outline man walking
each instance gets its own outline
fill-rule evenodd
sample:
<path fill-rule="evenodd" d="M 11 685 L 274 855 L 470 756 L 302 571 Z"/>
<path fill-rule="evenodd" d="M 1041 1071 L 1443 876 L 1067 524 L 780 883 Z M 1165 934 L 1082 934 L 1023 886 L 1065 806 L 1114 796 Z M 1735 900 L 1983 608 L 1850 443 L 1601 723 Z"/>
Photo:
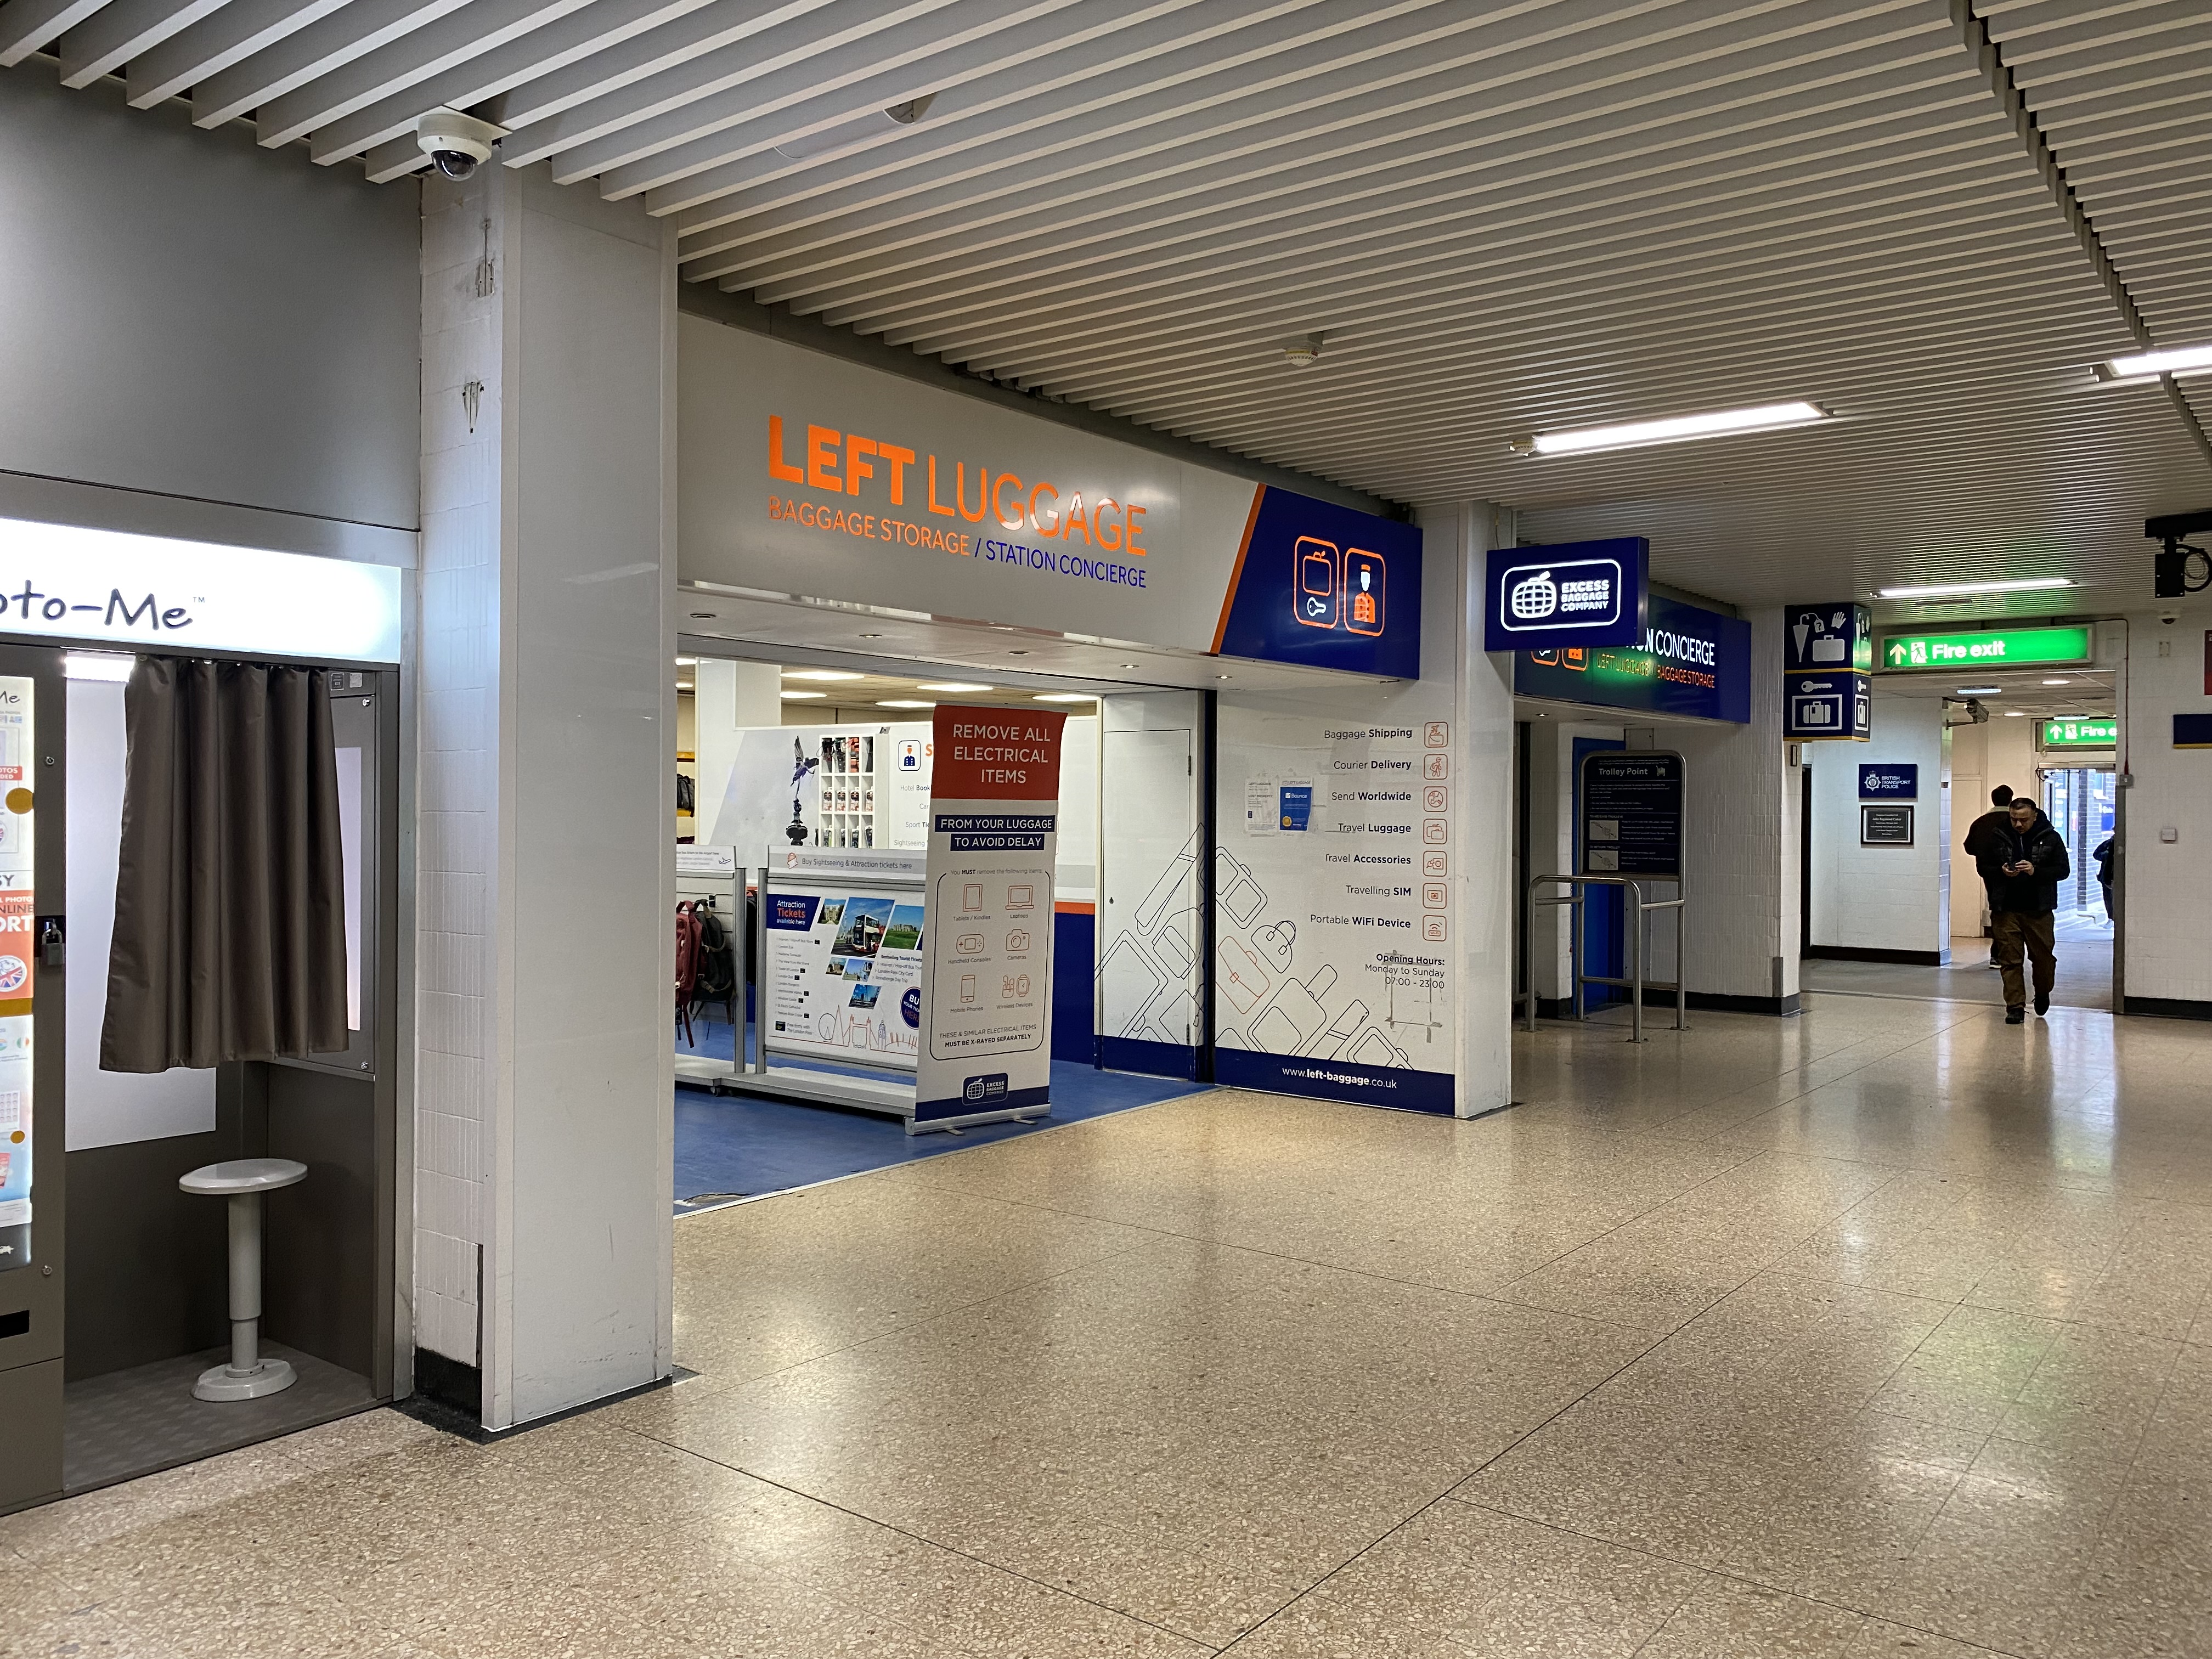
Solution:
<path fill-rule="evenodd" d="M 1969 827 L 1963 843 L 1963 852 L 1974 860 L 1984 879 L 1987 906 L 1994 918 L 1997 907 L 1990 874 L 1996 854 L 2004 851 L 2011 830 L 2009 809 L 2014 795 L 2009 785 L 1999 784 L 1990 791 L 1991 811 L 1980 816 Z M 1993 930 L 1988 967 L 1996 970 L 2001 966 Z"/>
<path fill-rule="evenodd" d="M 2072 873 L 2065 844 L 2047 817 L 2025 797 L 2011 802 L 2003 848 L 1980 864 L 1990 890 L 1996 957 L 2002 973 L 2008 1024 L 2023 1024 L 2027 995 L 2021 970 L 2023 954 L 2033 960 L 2033 1005 L 2039 1017 L 2047 1014 L 2055 978 L 2054 928 L 2058 884 Z"/>

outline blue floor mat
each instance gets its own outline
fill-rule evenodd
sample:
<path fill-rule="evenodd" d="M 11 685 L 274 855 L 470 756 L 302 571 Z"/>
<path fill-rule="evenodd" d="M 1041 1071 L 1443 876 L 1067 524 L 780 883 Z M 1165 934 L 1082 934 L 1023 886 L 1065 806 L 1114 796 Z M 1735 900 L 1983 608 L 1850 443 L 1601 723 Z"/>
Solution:
<path fill-rule="evenodd" d="M 960 1134 L 938 1132 L 909 1138 L 901 1120 L 736 1093 L 715 1097 L 704 1089 L 679 1085 L 675 1091 L 674 1188 L 678 1214 L 848 1175 L 952 1152 L 1199 1091 L 1206 1086 L 1181 1080 L 1102 1071 L 1058 1060 L 1052 1064 L 1050 1116 L 1031 1125 L 1012 1122 L 971 1127 Z M 699 1043 L 689 1050 L 678 1041 L 678 1054 L 712 1054 L 728 1060 L 735 1048 L 730 1026 L 719 1024 L 711 1030 L 695 1026 Z"/>

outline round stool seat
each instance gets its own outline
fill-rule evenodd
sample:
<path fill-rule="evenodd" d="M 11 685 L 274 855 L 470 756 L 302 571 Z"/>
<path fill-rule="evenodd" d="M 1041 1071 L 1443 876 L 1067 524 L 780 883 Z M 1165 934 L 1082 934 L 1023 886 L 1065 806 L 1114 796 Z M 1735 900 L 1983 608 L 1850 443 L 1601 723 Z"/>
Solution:
<path fill-rule="evenodd" d="M 307 1164 L 290 1159 L 257 1158 L 216 1162 L 179 1176 L 179 1186 L 185 1194 L 223 1197 L 228 1200 L 228 1298 L 232 1337 L 230 1362 L 203 1371 L 193 1386 L 194 1396 L 206 1401 L 231 1401 L 257 1399 L 287 1389 L 297 1379 L 293 1366 L 283 1358 L 264 1357 L 259 1351 L 259 1323 L 262 1309 L 263 1194 L 303 1182 L 308 1172 Z"/>
<path fill-rule="evenodd" d="M 203 1195 L 227 1196 L 268 1191 L 302 1182 L 308 1172 L 305 1164 L 288 1159 L 260 1158 L 224 1161 L 205 1165 L 179 1177 L 179 1187 L 184 1193 Z"/>

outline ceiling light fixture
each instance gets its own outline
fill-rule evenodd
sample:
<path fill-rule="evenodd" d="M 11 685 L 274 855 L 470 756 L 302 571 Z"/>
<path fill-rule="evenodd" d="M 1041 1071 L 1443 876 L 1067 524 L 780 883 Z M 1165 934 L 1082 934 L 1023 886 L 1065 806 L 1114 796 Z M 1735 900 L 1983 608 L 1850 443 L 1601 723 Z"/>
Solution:
<path fill-rule="evenodd" d="M 1030 650 L 1024 649 L 1010 650 L 1006 654 L 1012 657 L 1025 657 L 1033 653 Z"/>
<path fill-rule="evenodd" d="M 884 637 L 880 632 L 866 632 L 858 635 L 859 638 L 866 640 L 878 640 Z"/>
<path fill-rule="evenodd" d="M 1036 694 L 1033 700 L 1051 702 L 1097 702 L 1098 698 L 1095 695 L 1062 692 Z"/>
<path fill-rule="evenodd" d="M 877 707 L 887 708 L 908 709 L 932 708 L 937 705 L 933 702 L 908 699 L 878 700 Z"/>
<path fill-rule="evenodd" d="M 2010 718 L 2027 718 L 2027 711 L 2014 709 L 2002 711 L 2005 716 Z"/>
<path fill-rule="evenodd" d="M 781 678 L 792 680 L 819 682 L 849 682 L 865 678 L 862 674 L 856 672 L 821 669 L 783 670 Z"/>
<path fill-rule="evenodd" d="M 814 700 L 825 698 L 829 694 L 821 691 L 783 690 L 780 693 L 781 700 L 788 701 Z"/>
<path fill-rule="evenodd" d="M 674 659 L 675 665 L 678 667 L 686 667 L 696 666 L 698 659 L 694 657 L 688 657 L 679 656 Z"/>
<path fill-rule="evenodd" d="M 2166 350 L 2155 350 L 2110 359 L 2096 366 L 2094 372 L 2100 380 L 2111 381 L 2144 380 L 2165 374 L 2186 374 L 2212 370 L 2212 345 L 2203 345 Z"/>
<path fill-rule="evenodd" d="M 2000 685 L 1969 686 L 1958 688 L 1957 695 L 1964 696 L 1973 696 L 2001 695 L 2005 689 Z"/>
<path fill-rule="evenodd" d="M 2063 677 L 2045 678 L 2042 683 L 2045 686 L 2062 686 L 2070 684 L 2069 679 Z"/>
<path fill-rule="evenodd" d="M 1522 455 L 1554 455 L 1656 445 L 1745 432 L 1817 423 L 1834 418 L 1826 409 L 1808 401 L 1793 402 L 1613 426 L 1540 433 L 1510 441 L 1508 448 Z"/>
<path fill-rule="evenodd" d="M 988 684 L 946 682 L 943 683 L 918 683 L 917 689 L 925 691 L 945 693 L 969 693 L 988 692 L 995 689 Z"/>
<path fill-rule="evenodd" d="M 2036 577 L 1929 585 L 1885 587 L 1876 590 L 1876 597 L 1887 599 L 1904 599 L 1931 597 L 2035 591 L 2069 587 L 2075 585 L 2072 579 L 2062 577 Z"/>

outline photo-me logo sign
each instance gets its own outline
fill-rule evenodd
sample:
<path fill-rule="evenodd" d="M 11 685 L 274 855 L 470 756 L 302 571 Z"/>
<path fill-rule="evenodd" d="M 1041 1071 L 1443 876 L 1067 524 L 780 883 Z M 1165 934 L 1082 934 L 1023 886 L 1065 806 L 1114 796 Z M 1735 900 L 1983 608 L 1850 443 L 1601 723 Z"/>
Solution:
<path fill-rule="evenodd" d="M 1492 651 L 1531 651 L 1576 647 L 1631 645 L 1639 641 L 1646 622 L 1646 544 L 1640 538 L 1494 551 L 1488 557 L 1485 648 Z"/>

